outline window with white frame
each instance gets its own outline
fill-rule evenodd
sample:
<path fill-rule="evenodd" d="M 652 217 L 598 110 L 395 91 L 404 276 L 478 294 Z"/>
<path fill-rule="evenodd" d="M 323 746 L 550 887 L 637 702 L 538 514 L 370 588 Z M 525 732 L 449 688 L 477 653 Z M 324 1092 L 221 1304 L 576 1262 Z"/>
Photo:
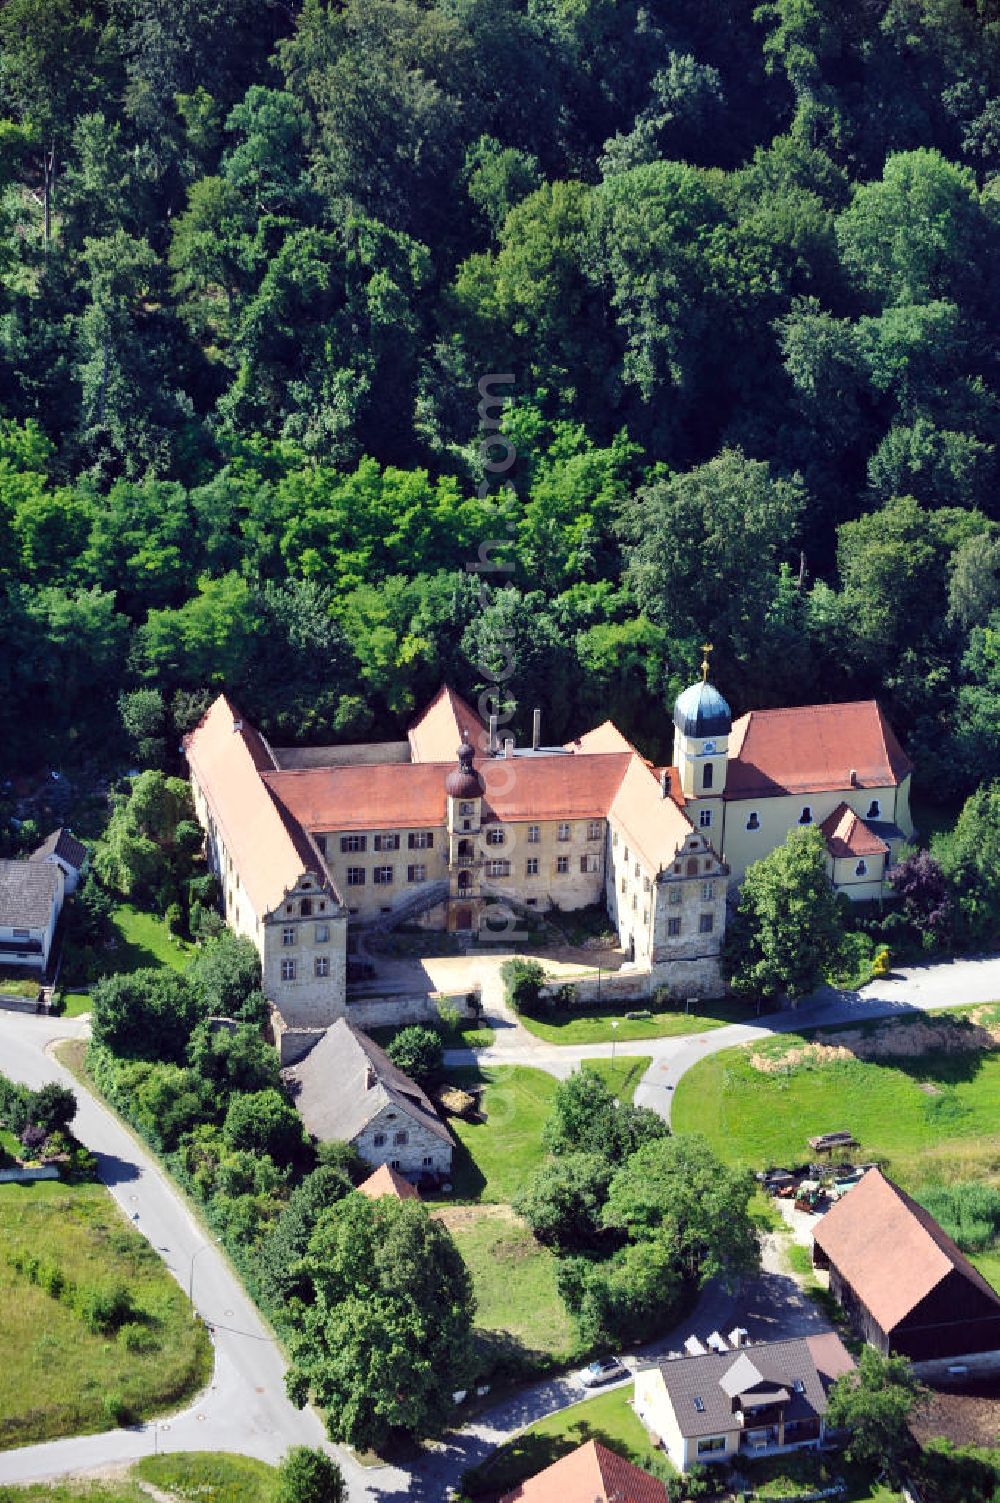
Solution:
<path fill-rule="evenodd" d="M 510 875 L 510 861 L 505 858 L 501 858 L 488 861 L 486 870 L 489 877 L 496 878 L 506 877 Z"/>
<path fill-rule="evenodd" d="M 699 812 L 699 826 L 702 828 L 711 828 L 713 821 L 713 811 L 710 809 L 701 809 Z"/>
<path fill-rule="evenodd" d="M 376 1148 L 385 1146 L 387 1139 L 387 1135 L 383 1132 L 375 1132 L 372 1139 L 373 1145 Z"/>
<path fill-rule="evenodd" d="M 425 864 L 420 863 L 407 866 L 407 881 L 411 884 L 417 884 L 426 881 L 427 873 L 427 869 Z"/>
<path fill-rule="evenodd" d="M 347 886 L 360 886 L 365 885 L 366 877 L 366 872 L 365 868 L 353 867 L 347 867 Z"/>
<path fill-rule="evenodd" d="M 314 927 L 314 942 L 321 944 L 328 943 L 330 938 L 330 929 L 328 924 L 316 924 Z"/>
<path fill-rule="evenodd" d="M 342 853 L 355 853 L 367 851 L 367 836 L 363 834 L 349 834 L 340 837 L 340 849 Z"/>
<path fill-rule="evenodd" d="M 282 946 L 289 947 L 295 945 L 296 941 L 296 931 L 294 927 L 283 927 L 282 934 Z"/>
<path fill-rule="evenodd" d="M 486 844 L 492 846 L 502 846 L 505 842 L 505 831 L 502 826 L 494 826 L 488 828 L 486 832 Z"/>
<path fill-rule="evenodd" d="M 667 931 L 668 937 L 676 937 L 680 935 L 681 929 L 681 922 L 680 918 L 669 918 L 667 924 Z"/>
<path fill-rule="evenodd" d="M 377 885 L 389 885 L 393 883 L 394 877 L 394 868 L 390 865 L 378 866 L 373 868 L 373 882 Z"/>
<path fill-rule="evenodd" d="M 673 884 L 668 889 L 668 903 L 671 905 L 678 905 L 681 903 L 683 894 L 679 885 Z"/>
<path fill-rule="evenodd" d="M 585 855 L 580 857 L 580 870 L 582 874 L 594 873 L 599 870 L 599 863 L 597 858 L 593 856 Z"/>
<path fill-rule="evenodd" d="M 405 1146 L 408 1142 L 408 1131 L 404 1130 L 399 1130 L 393 1133 L 393 1142 L 394 1146 Z"/>
<path fill-rule="evenodd" d="M 526 859 L 526 875 L 530 877 L 538 876 L 539 871 L 539 860 L 536 856 Z"/>
<path fill-rule="evenodd" d="M 330 964 L 328 956 L 318 956 L 314 958 L 314 975 L 318 978 L 328 977 L 330 973 Z"/>
<path fill-rule="evenodd" d="M 540 826 L 537 824 L 529 824 L 528 827 L 527 839 L 528 843 L 540 843 Z"/>
<path fill-rule="evenodd" d="M 715 887 L 714 882 L 710 881 L 703 882 L 702 894 L 703 900 L 707 902 L 713 901 L 715 896 Z"/>
<path fill-rule="evenodd" d="M 569 870 L 569 858 L 565 856 L 561 856 L 557 858 L 557 874 L 562 875 L 568 874 Z"/>
<path fill-rule="evenodd" d="M 602 822 L 598 820 L 593 820 L 588 822 L 587 829 L 587 840 L 597 840 L 601 838 L 602 834 Z"/>
<path fill-rule="evenodd" d="M 376 834 L 373 839 L 373 849 L 377 852 L 389 852 L 398 850 L 400 846 L 400 836 L 398 832 Z"/>
<path fill-rule="evenodd" d="M 432 831 L 418 831 L 416 832 L 411 832 L 408 837 L 408 849 L 429 849 L 433 848 L 434 838 Z"/>
<path fill-rule="evenodd" d="M 566 842 L 570 840 L 571 836 L 571 827 L 569 823 L 565 822 L 559 822 L 557 832 L 557 837 L 560 842 Z"/>
<path fill-rule="evenodd" d="M 281 962 L 281 979 L 284 981 L 294 981 L 296 978 L 296 963 L 294 959 L 283 959 Z"/>

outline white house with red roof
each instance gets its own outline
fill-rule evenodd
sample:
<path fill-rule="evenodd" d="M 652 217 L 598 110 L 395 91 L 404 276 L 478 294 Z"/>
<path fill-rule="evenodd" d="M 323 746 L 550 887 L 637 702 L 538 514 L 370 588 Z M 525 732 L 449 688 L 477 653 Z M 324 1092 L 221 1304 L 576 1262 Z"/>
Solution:
<path fill-rule="evenodd" d="M 879 897 L 895 851 L 914 834 L 908 801 L 912 766 L 876 700 L 747 712 L 734 723 L 727 702 L 707 679 L 707 663 L 704 680 L 679 695 L 674 711 L 674 753 L 687 813 L 724 857 L 734 883 L 741 880 L 748 866 L 782 844 L 791 829 L 817 824 L 826 840 L 832 885 L 856 901 Z"/>

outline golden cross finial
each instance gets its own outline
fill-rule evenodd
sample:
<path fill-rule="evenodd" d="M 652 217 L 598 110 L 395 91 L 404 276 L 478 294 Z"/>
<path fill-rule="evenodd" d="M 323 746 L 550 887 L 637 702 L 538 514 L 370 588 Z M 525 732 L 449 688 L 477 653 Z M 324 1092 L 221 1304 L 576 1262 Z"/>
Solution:
<path fill-rule="evenodd" d="M 704 655 L 701 667 L 703 682 L 707 682 L 710 666 L 709 657 L 715 646 L 710 642 L 704 642 L 701 649 Z"/>

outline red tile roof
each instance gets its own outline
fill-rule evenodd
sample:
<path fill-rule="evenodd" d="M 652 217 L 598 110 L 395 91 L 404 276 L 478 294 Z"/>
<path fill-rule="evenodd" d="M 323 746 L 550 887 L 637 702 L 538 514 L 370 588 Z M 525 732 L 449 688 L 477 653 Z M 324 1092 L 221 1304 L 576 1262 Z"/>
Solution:
<path fill-rule="evenodd" d="M 992 1299 L 1000 1312 L 1000 1297 L 929 1214 L 877 1169 L 872 1169 L 824 1216 L 814 1230 L 814 1241 L 887 1334 L 897 1327 L 953 1269 Z"/>
<path fill-rule="evenodd" d="M 857 774 L 853 786 L 874 788 L 898 785 L 912 768 L 877 701 L 807 706 L 782 710 L 752 711 L 740 718 L 732 728 L 725 798 L 729 800 L 789 793 L 832 791 L 852 787 L 851 770 Z"/>
<path fill-rule="evenodd" d="M 446 815 L 445 778 L 456 764 L 452 762 L 298 770 L 264 770 L 261 778 L 287 812 L 312 832 L 372 829 L 399 829 L 444 826 Z M 627 753 L 587 756 L 556 755 L 485 759 L 478 764 L 485 788 L 484 813 L 508 822 L 605 817 L 633 758 Z"/>
<path fill-rule="evenodd" d="M 819 827 L 825 838 L 831 857 L 837 858 L 885 855 L 889 849 L 886 843 L 872 831 L 850 806 L 842 801 Z"/>
<path fill-rule="evenodd" d="M 630 845 L 654 873 L 673 860 L 674 855 L 693 831 L 692 822 L 671 796 L 664 797 L 659 780 L 647 764 L 635 754 L 631 759 L 610 809 L 610 815 L 619 822 L 627 836 Z"/>
<path fill-rule="evenodd" d="M 428 705 L 423 708 L 409 727 L 408 735 L 413 763 L 453 761 L 463 739 L 468 739 L 479 756 L 488 748 L 488 731 L 472 707 L 448 686 L 444 684 Z"/>
<path fill-rule="evenodd" d="M 599 1442 L 590 1440 L 501 1497 L 500 1503 L 670 1503 L 666 1485 Z"/>
<path fill-rule="evenodd" d="M 219 696 L 183 743 L 187 758 L 258 917 L 273 911 L 306 871 L 326 882 L 324 864 L 303 831 L 287 820 L 270 795 L 265 780 L 273 761 L 261 736 L 238 715 L 225 696 Z"/>
<path fill-rule="evenodd" d="M 357 1187 L 358 1192 L 370 1198 L 375 1199 L 388 1195 L 400 1200 L 420 1199 L 418 1190 L 396 1170 L 392 1166 L 383 1164 Z"/>

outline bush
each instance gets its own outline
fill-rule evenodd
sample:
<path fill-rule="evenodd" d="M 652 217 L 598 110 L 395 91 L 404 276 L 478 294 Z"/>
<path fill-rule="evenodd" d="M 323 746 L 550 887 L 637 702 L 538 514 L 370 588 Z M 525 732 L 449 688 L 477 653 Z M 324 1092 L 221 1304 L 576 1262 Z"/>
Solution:
<path fill-rule="evenodd" d="M 386 1052 L 396 1066 L 423 1087 L 435 1084 L 441 1077 L 443 1061 L 443 1046 L 440 1036 L 434 1029 L 417 1025 L 403 1028 L 390 1043 Z"/>
<path fill-rule="evenodd" d="M 345 1503 L 347 1492 L 342 1474 L 337 1464 L 322 1451 L 297 1445 L 289 1451 L 280 1466 L 278 1483 L 274 1503 Z"/>
<path fill-rule="evenodd" d="M 38 1155 L 47 1138 L 45 1130 L 37 1125 L 29 1123 L 21 1132 L 20 1139 L 22 1147 L 29 1156 L 34 1157 Z"/>
<path fill-rule="evenodd" d="M 77 1290 L 75 1304 L 76 1311 L 92 1333 L 108 1335 L 116 1333 L 119 1328 L 133 1317 L 135 1313 L 128 1288 L 124 1283 L 120 1282 L 106 1286 L 83 1285 Z"/>
<path fill-rule="evenodd" d="M 27 1106 L 30 1094 L 27 1088 L 0 1075 L 0 1125 L 5 1127 L 12 1133 L 19 1136 L 28 1123 Z"/>
<path fill-rule="evenodd" d="M 160 1343 L 152 1330 L 140 1322 L 129 1321 L 120 1326 L 117 1336 L 118 1343 L 127 1351 L 135 1354 L 148 1353 L 159 1349 Z"/>
<path fill-rule="evenodd" d="M 518 1012 L 535 1010 L 539 1007 L 541 989 L 545 981 L 544 969 L 538 962 L 513 958 L 503 963 L 501 970 L 501 977 L 504 985 L 506 1001 Z"/>
<path fill-rule="evenodd" d="M 277 1089 L 269 1089 L 232 1097 L 223 1126 L 224 1137 L 230 1147 L 268 1155 L 279 1165 L 286 1164 L 302 1154 L 304 1146 L 303 1125 L 297 1113 Z"/>
<path fill-rule="evenodd" d="M 103 1405 L 104 1412 L 109 1423 L 117 1427 L 123 1427 L 129 1424 L 132 1418 L 132 1412 L 130 1406 L 120 1393 L 110 1393 L 104 1396 Z"/>
<path fill-rule="evenodd" d="M 27 1103 L 28 1121 L 37 1125 L 47 1134 L 66 1131 L 76 1114 L 77 1102 L 73 1090 L 55 1082 L 51 1082 L 30 1094 Z"/>

